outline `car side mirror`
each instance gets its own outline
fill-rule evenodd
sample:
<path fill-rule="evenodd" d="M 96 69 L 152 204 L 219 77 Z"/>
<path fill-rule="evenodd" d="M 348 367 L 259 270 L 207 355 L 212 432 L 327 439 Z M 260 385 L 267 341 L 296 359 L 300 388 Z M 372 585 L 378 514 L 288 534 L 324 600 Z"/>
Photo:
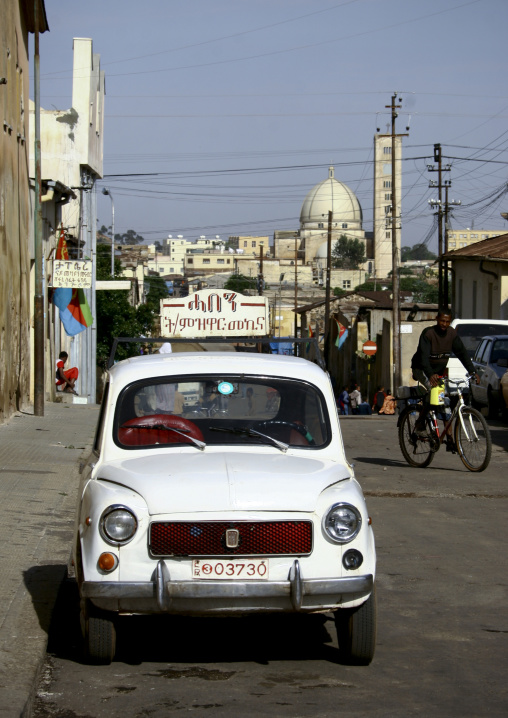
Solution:
<path fill-rule="evenodd" d="M 508 359 L 506 358 L 500 358 L 499 360 L 498 358 L 497 365 L 500 367 L 508 367 Z"/>

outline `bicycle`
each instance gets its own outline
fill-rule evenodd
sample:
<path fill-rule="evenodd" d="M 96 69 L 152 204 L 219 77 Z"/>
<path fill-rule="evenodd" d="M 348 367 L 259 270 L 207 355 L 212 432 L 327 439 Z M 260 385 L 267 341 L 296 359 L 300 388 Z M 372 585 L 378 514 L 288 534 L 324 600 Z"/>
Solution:
<path fill-rule="evenodd" d="M 405 407 L 400 414 L 397 422 L 400 448 L 405 459 L 410 466 L 423 468 L 428 467 L 445 439 L 453 452 L 457 452 L 467 469 L 474 472 L 480 472 L 486 469 L 491 459 L 492 441 L 489 429 L 485 419 L 480 412 L 465 403 L 460 385 L 465 384 L 469 385 L 473 377 L 469 375 L 465 380 L 448 380 L 448 383 L 456 386 L 458 397 L 450 417 L 445 415 L 443 429 L 440 433 L 437 414 L 444 413 L 432 405 L 427 414 L 425 432 L 416 432 L 415 426 L 423 407 L 423 399 Z M 449 431 L 454 423 L 453 434 L 454 444 L 450 442 Z M 442 406 L 443 411 L 448 407 Z"/>

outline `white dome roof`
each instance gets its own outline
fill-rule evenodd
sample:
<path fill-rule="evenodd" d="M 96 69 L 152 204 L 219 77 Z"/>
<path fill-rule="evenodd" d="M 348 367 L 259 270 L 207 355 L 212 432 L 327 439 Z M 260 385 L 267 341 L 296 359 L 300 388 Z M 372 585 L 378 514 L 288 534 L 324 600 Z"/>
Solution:
<path fill-rule="evenodd" d="M 333 222 L 345 222 L 351 227 L 361 228 L 362 222 L 362 209 L 354 193 L 343 183 L 334 178 L 334 167 L 329 167 L 329 177 L 313 187 L 307 195 L 302 205 L 300 216 L 300 221 L 302 228 L 306 225 L 320 223 L 328 223 L 328 211 L 333 211 Z"/>

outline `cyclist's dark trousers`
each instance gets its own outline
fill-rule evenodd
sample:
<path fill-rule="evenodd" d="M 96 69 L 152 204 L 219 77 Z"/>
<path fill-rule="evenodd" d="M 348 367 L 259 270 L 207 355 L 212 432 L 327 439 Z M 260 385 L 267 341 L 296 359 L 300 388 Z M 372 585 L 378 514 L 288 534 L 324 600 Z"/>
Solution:
<path fill-rule="evenodd" d="M 412 373 L 413 379 L 423 385 L 427 391 L 423 398 L 423 407 L 419 418 L 417 422 L 419 429 L 425 427 L 425 420 L 428 413 L 430 409 L 430 392 L 431 386 L 426 374 L 421 369 L 417 368 L 413 368 Z"/>

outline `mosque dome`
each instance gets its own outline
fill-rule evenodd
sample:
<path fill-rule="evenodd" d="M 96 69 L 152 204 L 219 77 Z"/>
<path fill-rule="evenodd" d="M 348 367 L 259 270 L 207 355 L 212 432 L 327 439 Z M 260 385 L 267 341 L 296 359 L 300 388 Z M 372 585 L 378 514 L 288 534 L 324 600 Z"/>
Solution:
<path fill-rule="evenodd" d="M 334 167 L 329 167 L 329 177 L 316 185 L 309 191 L 302 205 L 300 216 L 301 229 L 308 229 L 316 228 L 328 221 L 328 211 L 332 211 L 333 215 L 332 222 L 337 223 L 344 223 L 348 229 L 361 229 L 363 216 L 360 204 L 354 193 L 343 183 L 334 178 Z"/>

